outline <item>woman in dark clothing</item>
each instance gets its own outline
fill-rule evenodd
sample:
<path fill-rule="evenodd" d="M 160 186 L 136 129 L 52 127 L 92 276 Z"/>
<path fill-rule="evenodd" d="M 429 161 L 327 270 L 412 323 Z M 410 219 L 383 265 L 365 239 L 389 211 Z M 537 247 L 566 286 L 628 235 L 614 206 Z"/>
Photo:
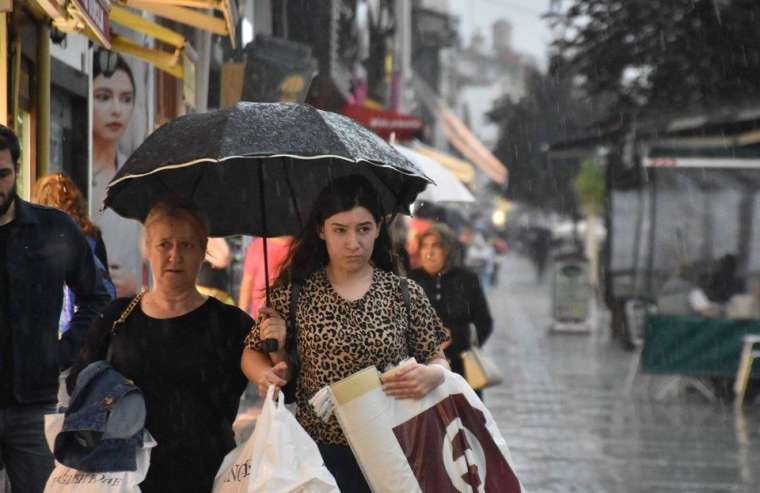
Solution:
<path fill-rule="evenodd" d="M 493 330 L 493 322 L 487 301 L 477 275 L 466 269 L 456 265 L 458 256 L 456 240 L 452 231 L 448 226 L 436 222 L 419 237 L 419 247 L 421 267 L 410 272 L 409 277 L 423 288 L 444 325 L 451 332 L 451 343 L 444 351 L 450 363 L 452 371 L 464 375 L 461 353 L 471 347 L 470 325 L 474 325 L 480 345 L 484 344 Z"/>
<path fill-rule="evenodd" d="M 190 208 L 160 204 L 152 209 L 145 221 L 145 250 L 154 280 L 154 288 L 141 294 L 138 306 L 119 327 L 112 340 L 112 365 L 137 384 L 144 394 L 147 412 L 146 427 L 159 444 L 151 452 L 151 461 L 146 480 L 140 485 L 142 492 L 209 492 L 222 459 L 235 446 L 232 425 L 246 380 L 239 367 L 243 342 L 253 323 L 249 316 L 237 308 L 200 294 L 195 287 L 195 281 L 206 250 L 207 229 L 199 215 Z M 113 302 L 93 324 L 68 383 L 72 389 L 78 372 L 88 364 L 105 356 L 113 324 L 131 301 L 127 297 Z"/>

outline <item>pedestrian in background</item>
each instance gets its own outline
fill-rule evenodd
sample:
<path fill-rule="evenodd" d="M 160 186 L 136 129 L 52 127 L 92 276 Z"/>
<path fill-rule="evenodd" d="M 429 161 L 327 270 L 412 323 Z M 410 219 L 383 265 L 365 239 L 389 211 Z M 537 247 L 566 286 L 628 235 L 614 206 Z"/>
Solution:
<path fill-rule="evenodd" d="M 265 304 L 266 296 L 266 281 L 264 269 L 263 238 L 254 238 L 247 249 L 244 262 L 244 266 L 239 293 L 238 307 L 246 312 L 254 318 L 258 317 L 260 308 Z M 270 279 L 274 280 L 279 274 L 282 266 L 286 259 L 293 238 L 289 236 L 267 238 L 267 255 L 268 259 L 267 268 Z"/>
<path fill-rule="evenodd" d="M 412 271 L 408 276 L 423 288 L 444 325 L 451 333 L 451 344 L 445 348 L 445 354 L 450 363 L 452 371 L 464 376 L 464 371 L 461 353 L 471 347 L 471 329 L 476 331 L 478 343 L 483 346 L 492 332 L 493 322 L 488 303 L 477 275 L 468 269 L 458 265 L 457 239 L 449 227 L 440 223 L 435 223 L 419 237 L 419 247 L 421 267 Z"/>
<path fill-rule="evenodd" d="M 16 194 L 16 180 L 19 170 L 20 148 L 18 138 L 9 128 L 0 125 L 0 458 L 5 466 L 14 493 L 41 493 L 53 468 L 53 458 L 44 436 L 44 415 L 54 412 L 58 394 L 60 371 L 70 366 L 79 350 L 80 341 L 87 328 L 110 299 L 104 280 L 96 266 L 95 257 L 79 226 L 64 212 L 24 201 Z M 75 296 L 76 306 L 67 330 L 59 339 L 58 328 L 63 301 L 63 285 L 69 286 Z"/>
<path fill-rule="evenodd" d="M 235 305 L 234 299 L 229 293 L 229 268 L 231 261 L 231 254 L 229 246 L 225 238 L 218 237 L 208 239 L 206 253 L 199 272 L 197 282 L 197 287 L 200 293 L 207 296 L 212 296 L 227 304 Z"/>
<path fill-rule="evenodd" d="M 78 188 L 69 177 L 62 173 L 52 173 L 41 178 L 36 182 L 33 192 L 33 202 L 61 210 L 69 215 L 81 229 L 96 259 L 96 267 L 100 270 L 111 298 L 115 298 L 115 290 L 107 269 L 108 262 L 106 248 L 99 229 L 90 220 L 87 213 L 87 204 Z M 62 334 L 67 330 L 75 308 L 75 295 L 69 287 L 64 286 L 64 300 L 59 323 L 59 330 Z"/>
<path fill-rule="evenodd" d="M 112 366 L 135 383 L 143 392 L 147 412 L 145 426 L 159 444 L 152 449 L 147 477 L 140 485 L 142 493 L 211 492 L 214 478 L 223 458 L 235 445 L 232 426 L 246 381 L 239 367 L 243 342 L 252 325 L 250 317 L 236 307 L 225 304 L 215 298 L 202 295 L 196 288 L 196 278 L 206 251 L 207 227 L 203 217 L 191 207 L 162 203 L 153 207 L 145 220 L 144 247 L 154 282 L 150 290 L 138 296 L 138 304 L 113 336 L 112 327 L 133 298 L 119 298 L 106 308 L 88 333 L 79 358 L 69 379 L 69 388 L 73 389 L 78 373 L 90 363 L 104 358 L 110 342 L 112 346 Z"/>
<path fill-rule="evenodd" d="M 443 381 L 447 365 L 440 348 L 448 336 L 422 289 L 414 282 L 408 282 L 408 305 L 404 300 L 400 278 L 396 272 L 390 237 L 384 222 L 384 213 L 377 193 L 364 177 L 350 176 L 337 179 L 320 192 L 304 229 L 291 247 L 287 262 L 270 295 L 272 306 L 261 310 L 264 315 L 253 327 L 243 359 L 243 370 L 263 395 L 271 384 L 282 386 L 297 375 L 295 361 L 300 362 L 296 383 L 297 418 L 317 444 L 327 467 L 335 478 L 341 491 L 357 493 L 370 491 L 356 460 L 334 415 L 326 423 L 317 416 L 307 401 L 320 389 L 373 365 L 382 371 L 413 355 L 419 363 L 383 382 L 386 393 L 397 398 L 422 398 Z M 287 331 L 291 360 L 286 350 L 286 319 L 295 285 L 299 287 L 294 316 L 296 324 Z M 266 354 L 262 344 L 265 339 L 277 339 L 278 351 Z"/>

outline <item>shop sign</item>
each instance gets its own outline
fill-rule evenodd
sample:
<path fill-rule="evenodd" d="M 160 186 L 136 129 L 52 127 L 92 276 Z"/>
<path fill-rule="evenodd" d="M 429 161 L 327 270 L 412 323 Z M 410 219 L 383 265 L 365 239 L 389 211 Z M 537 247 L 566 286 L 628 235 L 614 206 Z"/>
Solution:
<path fill-rule="evenodd" d="M 108 12 L 110 4 L 110 0 L 107 5 L 104 0 L 72 0 L 82 14 L 84 19 L 88 26 L 96 35 L 100 40 L 110 40 L 110 26 Z"/>

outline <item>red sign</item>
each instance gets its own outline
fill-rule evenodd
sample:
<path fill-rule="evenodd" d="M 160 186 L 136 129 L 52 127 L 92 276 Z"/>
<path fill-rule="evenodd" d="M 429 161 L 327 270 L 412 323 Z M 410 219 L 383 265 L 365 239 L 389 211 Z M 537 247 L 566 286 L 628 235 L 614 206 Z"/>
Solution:
<path fill-rule="evenodd" d="M 452 493 L 468 491 L 490 493 L 521 493 L 520 483 L 486 427 L 486 420 L 482 411 L 471 406 L 463 394 L 454 394 L 413 418 L 395 427 L 393 431 L 423 492 Z"/>
<path fill-rule="evenodd" d="M 101 40 L 110 41 L 110 25 L 107 6 L 100 0 L 72 0 L 76 5 L 83 16 L 88 26 Z"/>
<path fill-rule="evenodd" d="M 342 113 L 358 122 L 373 131 L 384 139 L 388 140 L 393 133 L 398 140 L 408 140 L 413 138 L 421 133 L 423 128 L 423 122 L 417 117 L 413 115 L 404 114 L 353 104 L 349 104 L 343 108 Z"/>

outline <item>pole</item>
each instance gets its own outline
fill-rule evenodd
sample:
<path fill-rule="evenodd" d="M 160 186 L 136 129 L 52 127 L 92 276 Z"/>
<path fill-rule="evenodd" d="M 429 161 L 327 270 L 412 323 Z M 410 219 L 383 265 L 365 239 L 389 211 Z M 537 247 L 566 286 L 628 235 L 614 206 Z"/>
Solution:
<path fill-rule="evenodd" d="M 270 284 L 268 266 L 268 253 L 267 240 L 268 230 L 267 223 L 266 202 L 264 194 L 264 182 L 263 163 L 260 161 L 256 163 L 258 167 L 259 195 L 260 199 L 260 211 L 262 226 L 263 254 L 264 258 L 265 290 L 265 306 L 270 308 Z M 278 347 L 277 339 L 269 339 L 263 340 L 263 350 L 268 353 L 277 351 Z"/>
<path fill-rule="evenodd" d="M 37 71 L 38 80 L 37 87 L 37 108 L 36 165 L 37 177 L 42 177 L 48 173 L 50 153 L 50 95 L 51 73 L 50 50 L 50 28 L 46 25 L 39 25 L 38 30 Z"/>

